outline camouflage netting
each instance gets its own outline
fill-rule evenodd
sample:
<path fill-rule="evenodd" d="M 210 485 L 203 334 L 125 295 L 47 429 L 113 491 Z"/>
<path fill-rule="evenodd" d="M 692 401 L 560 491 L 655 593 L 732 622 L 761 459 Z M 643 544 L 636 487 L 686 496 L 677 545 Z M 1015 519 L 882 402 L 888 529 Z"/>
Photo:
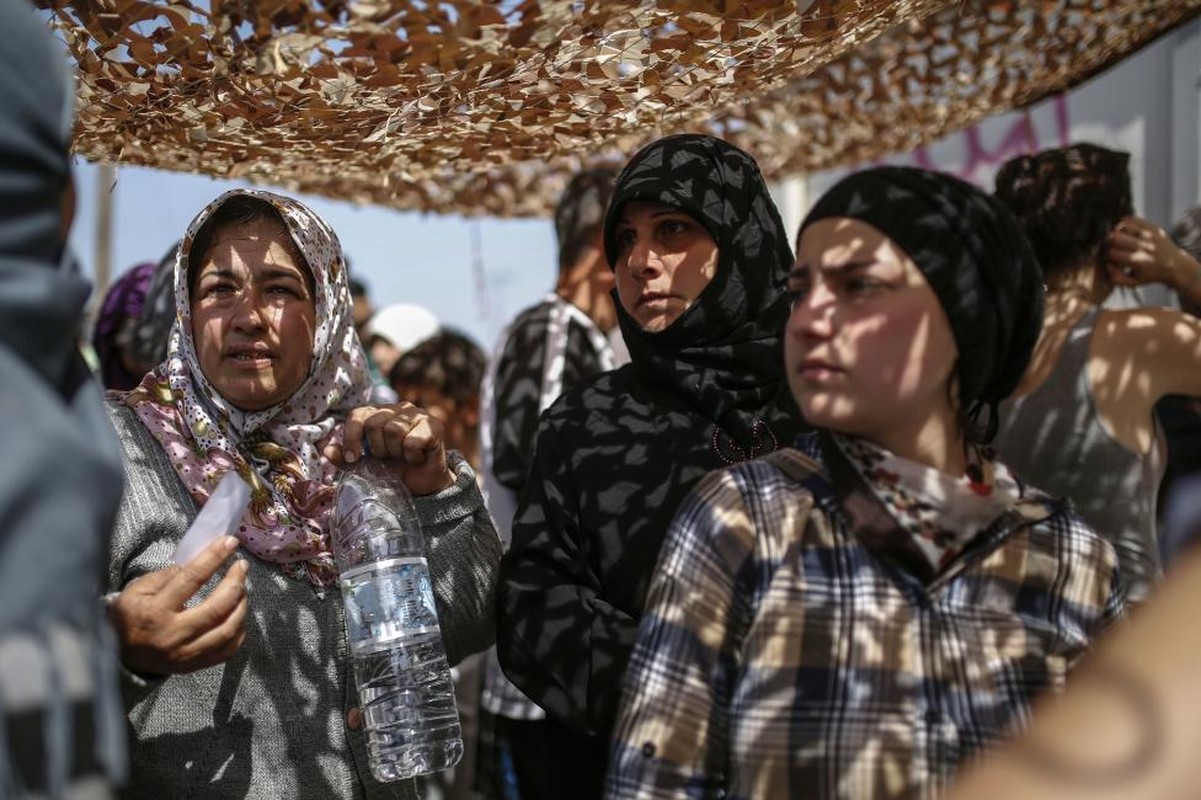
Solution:
<path fill-rule="evenodd" d="M 738 143 L 758 157 L 768 177 L 877 159 L 892 152 L 910 149 L 984 118 L 1066 89 L 1198 13 L 1201 0 L 901 0 L 792 0 L 642 0 L 418 2 L 414 0 L 40 0 L 78 62 L 81 77 L 75 148 L 88 159 L 255 180 L 336 198 L 430 212 L 519 216 L 544 214 L 570 172 L 594 158 L 620 158 L 658 135 L 685 130 L 711 131 Z"/>

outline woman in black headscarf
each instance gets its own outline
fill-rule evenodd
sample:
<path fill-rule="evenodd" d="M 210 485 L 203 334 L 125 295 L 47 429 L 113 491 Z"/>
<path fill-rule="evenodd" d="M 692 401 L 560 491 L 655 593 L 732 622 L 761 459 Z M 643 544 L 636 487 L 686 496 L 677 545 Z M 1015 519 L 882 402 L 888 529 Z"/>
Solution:
<path fill-rule="evenodd" d="M 783 378 L 780 335 L 789 309 L 781 288 L 792 259 L 786 233 L 753 158 L 727 143 L 701 134 L 662 138 L 635 155 L 620 176 L 604 224 L 605 251 L 616 274 L 618 316 L 632 363 L 563 395 L 542 418 L 534 460 L 513 523 L 513 544 L 502 565 L 498 654 L 506 674 L 547 713 L 548 765 L 557 797 L 599 797 L 609 737 L 648 582 L 668 524 L 680 500 L 707 471 L 767 453 L 792 441 L 801 427 Z"/>

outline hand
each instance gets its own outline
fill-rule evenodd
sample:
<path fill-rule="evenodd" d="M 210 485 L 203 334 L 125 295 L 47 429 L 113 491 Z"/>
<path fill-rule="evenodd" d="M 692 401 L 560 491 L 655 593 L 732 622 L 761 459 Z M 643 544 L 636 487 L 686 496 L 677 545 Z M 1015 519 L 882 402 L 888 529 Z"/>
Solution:
<path fill-rule="evenodd" d="M 196 606 L 185 609 L 184 605 L 216 572 L 237 547 L 237 539 L 226 536 L 211 544 L 184 566 L 173 565 L 142 576 L 129 583 L 109 605 L 109 615 L 120 641 L 120 657 L 126 667 L 135 673 L 156 676 L 195 671 L 228 660 L 245 640 L 245 620 L 248 608 L 245 581 L 248 565 L 243 561 L 235 562 L 210 594 Z"/>
<path fill-rule="evenodd" d="M 1110 279 L 1117 286 L 1136 286 L 1148 283 L 1163 283 L 1178 290 L 1194 281 L 1201 268 L 1194 259 L 1175 245 L 1168 234 L 1161 228 L 1146 220 L 1136 216 L 1128 216 L 1119 222 L 1109 236 L 1105 255 Z"/>
<path fill-rule="evenodd" d="M 324 450 L 326 457 L 337 464 L 354 463 L 362 457 L 364 438 L 370 448 L 371 454 L 382 459 L 396 459 L 403 462 L 402 481 L 413 495 L 425 495 L 441 491 L 454 483 L 455 476 L 448 467 L 442 423 L 426 411 L 403 400 L 395 405 L 359 407 L 351 411 L 344 425 L 341 447 L 332 442 Z"/>

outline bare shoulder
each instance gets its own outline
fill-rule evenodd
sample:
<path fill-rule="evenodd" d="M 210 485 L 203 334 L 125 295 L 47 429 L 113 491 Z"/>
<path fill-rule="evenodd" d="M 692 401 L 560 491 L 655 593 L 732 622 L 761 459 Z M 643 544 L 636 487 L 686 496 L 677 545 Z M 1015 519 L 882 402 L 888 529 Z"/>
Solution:
<path fill-rule="evenodd" d="M 1180 310 L 1160 307 L 1147 307 L 1130 309 L 1106 309 L 1099 315 L 1094 334 L 1098 342 L 1122 351 L 1137 350 L 1140 355 L 1149 348 L 1157 350 L 1175 343 L 1191 347 L 1201 339 L 1201 320 Z"/>
<path fill-rule="evenodd" d="M 1180 393 L 1195 396 L 1201 391 L 1201 339 L 1201 320 L 1187 313 L 1171 308 L 1149 307 L 1145 308 L 1105 310 L 1099 315 L 1090 354 L 1093 360 L 1112 365 L 1125 374 L 1138 373 L 1146 376 L 1147 389 L 1153 401 L 1164 394 Z"/>

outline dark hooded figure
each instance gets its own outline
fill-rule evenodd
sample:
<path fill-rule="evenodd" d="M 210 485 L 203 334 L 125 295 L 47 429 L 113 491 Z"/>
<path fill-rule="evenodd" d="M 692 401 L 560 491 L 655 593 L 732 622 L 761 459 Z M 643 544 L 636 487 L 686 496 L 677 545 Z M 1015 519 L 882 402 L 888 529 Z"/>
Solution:
<path fill-rule="evenodd" d="M 533 463 L 514 518 L 512 548 L 503 560 L 498 649 L 503 668 L 516 685 L 547 712 L 548 764 L 557 797 L 600 797 L 613 722 L 647 587 L 667 527 L 682 497 L 710 470 L 763 455 L 793 441 L 801 427 L 783 377 L 781 335 L 789 304 L 781 289 L 792 260 L 787 235 L 753 158 L 726 142 L 699 134 L 664 137 L 638 153 L 621 173 L 604 224 L 604 248 L 615 273 L 618 317 L 632 363 L 566 392 L 542 417 Z"/>
<path fill-rule="evenodd" d="M 174 267 L 179 242 L 174 242 L 159 261 L 152 278 L 145 290 L 145 295 L 141 308 L 132 324 L 124 343 L 132 360 L 140 366 L 149 365 L 139 376 L 161 363 L 167 355 L 170 332 L 175 320 Z"/>
<path fill-rule="evenodd" d="M 122 491 L 120 453 L 105 414 L 100 393 L 77 349 L 77 336 L 90 286 L 67 265 L 64 243 L 72 214 L 69 156 L 72 98 L 65 57 L 27 2 L 0 2 L 0 251 L 0 405 L 6 425 L 0 472 L 0 797 L 105 797 L 124 769 L 124 734 L 114 656 L 98 596 L 110 532 Z"/>

